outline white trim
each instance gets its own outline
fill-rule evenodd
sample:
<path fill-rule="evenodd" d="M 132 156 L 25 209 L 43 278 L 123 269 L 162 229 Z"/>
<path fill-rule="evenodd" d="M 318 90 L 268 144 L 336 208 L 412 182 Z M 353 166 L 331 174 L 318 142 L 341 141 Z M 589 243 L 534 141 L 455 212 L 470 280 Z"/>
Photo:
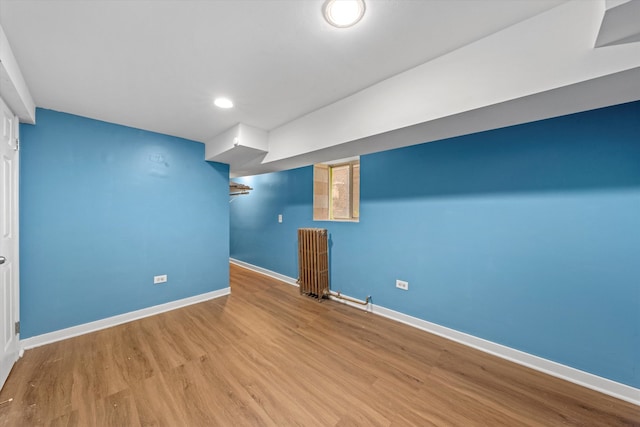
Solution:
<path fill-rule="evenodd" d="M 377 305 L 371 304 L 364 306 L 334 298 L 330 299 L 405 324 L 476 349 L 547 374 L 614 397 L 636 405 L 640 406 L 640 389 L 636 388 L 614 381 L 518 350 L 480 338 Z M 246 268 L 278 279 L 286 283 L 295 282 L 292 278 L 240 261 L 232 260 L 232 262 Z"/>
<path fill-rule="evenodd" d="M 81 335 L 104 329 L 121 324 L 169 311 L 190 305 L 221 297 L 231 293 L 230 286 L 222 289 L 154 306 L 122 314 L 48 333 L 28 338 L 20 341 L 21 353 L 26 350 Z"/>
<path fill-rule="evenodd" d="M 377 305 L 372 305 L 372 313 L 388 318 L 462 344 L 550 375 L 617 398 L 640 406 L 640 389 L 623 384 L 540 357 L 477 337 L 417 318 Z"/>
<path fill-rule="evenodd" d="M 322 162 L 319 163 L 325 165 L 330 166 L 337 165 L 358 161 L 360 160 L 360 156 L 353 156 L 351 157 L 338 159 L 330 161 Z"/>
<path fill-rule="evenodd" d="M 230 258 L 230 263 L 234 264 L 239 266 L 262 274 L 273 278 L 283 282 L 287 284 L 292 285 L 297 287 L 299 286 L 296 279 L 292 278 L 270 270 L 260 267 L 254 265 L 243 261 L 232 258 Z"/>
<path fill-rule="evenodd" d="M 36 106 L 28 88 L 6 36 L 0 25 L 0 79 L 3 83 L 0 87 L 0 94 L 14 114 L 18 116 L 21 122 L 35 124 L 36 112 Z"/>

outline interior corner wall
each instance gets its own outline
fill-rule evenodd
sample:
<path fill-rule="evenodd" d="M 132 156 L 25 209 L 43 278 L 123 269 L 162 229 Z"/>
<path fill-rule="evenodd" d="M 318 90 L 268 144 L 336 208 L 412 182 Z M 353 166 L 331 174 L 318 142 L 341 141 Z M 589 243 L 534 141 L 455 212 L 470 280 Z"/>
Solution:
<path fill-rule="evenodd" d="M 296 229 L 300 227 L 327 227 L 330 237 L 330 272 L 332 289 L 357 298 L 371 295 L 375 304 L 504 345 L 631 386 L 640 386 L 640 163 L 640 101 L 592 111 L 368 155 L 361 157 L 360 223 L 312 222 L 312 167 L 237 179 L 254 187 L 250 195 L 237 197 L 231 204 L 231 257 L 292 277 L 297 277 Z M 410 282 L 408 292 L 395 288 L 396 278 Z M 283 214 L 283 223 L 277 223 L 277 214 Z"/>
<path fill-rule="evenodd" d="M 204 144 L 44 109 L 37 109 L 37 125 L 21 125 L 20 223 L 21 337 L 26 338 L 229 287 L 229 226 L 228 165 L 206 162 L 204 158 Z M 153 276 L 167 274 L 168 282 L 154 286 Z"/>

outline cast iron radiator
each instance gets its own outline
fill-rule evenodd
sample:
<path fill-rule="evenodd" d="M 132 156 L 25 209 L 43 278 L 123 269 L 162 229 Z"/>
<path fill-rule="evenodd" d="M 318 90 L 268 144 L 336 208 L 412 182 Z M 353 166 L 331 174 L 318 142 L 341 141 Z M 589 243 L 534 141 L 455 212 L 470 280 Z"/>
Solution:
<path fill-rule="evenodd" d="M 298 231 L 298 264 L 299 274 L 298 281 L 300 293 L 306 295 L 319 299 L 329 295 L 328 254 L 328 235 L 326 229 L 314 228 L 300 228 Z"/>

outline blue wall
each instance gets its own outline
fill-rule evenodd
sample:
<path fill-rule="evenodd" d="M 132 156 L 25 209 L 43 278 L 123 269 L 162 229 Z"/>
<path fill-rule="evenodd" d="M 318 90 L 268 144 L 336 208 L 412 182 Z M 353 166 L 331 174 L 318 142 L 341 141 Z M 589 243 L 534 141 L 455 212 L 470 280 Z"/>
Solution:
<path fill-rule="evenodd" d="M 369 155 L 361 157 L 361 219 L 359 223 L 312 222 L 312 167 L 242 179 L 255 187 L 250 195 L 237 198 L 231 205 L 231 257 L 296 278 L 296 228 L 305 226 L 326 227 L 330 234 L 331 288 L 361 299 L 370 294 L 376 304 L 636 387 L 640 386 L 640 102 L 628 104 Z M 395 288 L 395 279 L 408 280 L 410 289 L 406 292 Z M 277 224 L 277 213 L 284 213 L 284 224 Z"/>
<path fill-rule="evenodd" d="M 204 162 L 204 144 L 38 108 L 36 126 L 21 125 L 20 225 L 21 241 L 21 336 L 25 338 L 223 288 L 229 286 L 228 266 L 229 244 L 228 165 Z M 153 275 L 168 274 L 168 283 L 153 285 Z"/>

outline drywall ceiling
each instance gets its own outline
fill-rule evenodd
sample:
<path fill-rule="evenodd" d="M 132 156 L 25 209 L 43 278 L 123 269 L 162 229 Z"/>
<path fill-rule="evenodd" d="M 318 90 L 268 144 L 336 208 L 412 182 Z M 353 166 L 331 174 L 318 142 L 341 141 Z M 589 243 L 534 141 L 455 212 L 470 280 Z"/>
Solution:
<path fill-rule="evenodd" d="M 621 45 L 594 64 L 586 60 L 583 71 L 573 62 L 568 73 L 560 63 L 559 78 L 547 63 L 573 48 L 578 58 L 586 44 L 592 49 L 606 8 L 604 0 L 568 2 L 561 0 L 442 0 L 416 1 L 368 0 L 365 18 L 352 29 L 335 29 L 322 20 L 322 0 L 124 1 L 0 0 L 0 22 L 37 106 L 205 142 L 240 123 L 269 131 L 269 152 L 262 159 L 232 163 L 232 172 L 246 174 L 280 169 L 307 162 L 331 159 L 333 146 L 345 151 L 345 145 L 378 135 L 486 107 L 621 72 L 640 65 L 626 58 L 640 51 Z M 229 95 L 237 104 L 233 110 L 220 110 L 211 105 L 214 96 Z M 483 95 L 465 96 L 456 79 L 473 87 L 483 87 Z M 427 109 L 413 98 L 422 96 L 442 107 Z M 582 20 L 559 22 L 562 17 L 570 16 L 585 10 Z M 529 58 L 506 66 L 505 57 Z M 559 38 L 559 53 L 554 55 L 553 38 Z M 564 28 L 564 32 L 548 31 L 549 25 Z M 513 122 L 526 120 L 526 108 Z M 419 142 L 399 140 L 397 146 Z M 425 80 L 435 86 L 425 92 Z M 506 80 L 508 88 L 494 87 Z M 537 67 L 546 70 L 539 79 Z M 395 146 L 385 141 L 384 150 Z M 583 104 L 569 110 L 589 108 Z M 614 62 L 607 68 L 599 62 Z M 320 159 L 309 153 L 323 153 Z M 392 96 L 390 103 L 380 98 Z"/>

